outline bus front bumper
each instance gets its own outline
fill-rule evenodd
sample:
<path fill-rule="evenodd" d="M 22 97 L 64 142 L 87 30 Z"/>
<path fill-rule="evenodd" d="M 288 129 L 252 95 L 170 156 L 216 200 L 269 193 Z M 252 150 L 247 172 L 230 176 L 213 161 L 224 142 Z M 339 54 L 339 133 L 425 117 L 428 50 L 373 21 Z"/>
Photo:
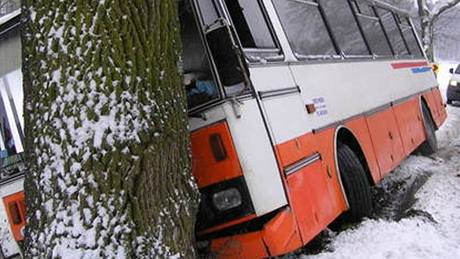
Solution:
<path fill-rule="evenodd" d="M 262 229 L 258 231 L 219 238 L 212 240 L 210 246 L 212 253 L 218 258 L 263 258 L 282 255 L 290 252 L 302 247 L 302 241 L 294 215 L 289 207 L 279 213 L 272 219 L 264 225 Z"/>

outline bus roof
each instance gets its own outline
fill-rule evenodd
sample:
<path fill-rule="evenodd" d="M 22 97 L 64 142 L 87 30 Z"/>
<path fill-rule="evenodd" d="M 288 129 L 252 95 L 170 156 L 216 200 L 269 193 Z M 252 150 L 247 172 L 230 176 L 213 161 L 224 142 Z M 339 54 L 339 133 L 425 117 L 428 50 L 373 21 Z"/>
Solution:
<path fill-rule="evenodd" d="M 22 10 L 18 9 L 14 11 L 1 17 L 0 18 L 0 41 L 8 32 L 16 30 L 20 28 L 21 18 L 21 11 Z"/>

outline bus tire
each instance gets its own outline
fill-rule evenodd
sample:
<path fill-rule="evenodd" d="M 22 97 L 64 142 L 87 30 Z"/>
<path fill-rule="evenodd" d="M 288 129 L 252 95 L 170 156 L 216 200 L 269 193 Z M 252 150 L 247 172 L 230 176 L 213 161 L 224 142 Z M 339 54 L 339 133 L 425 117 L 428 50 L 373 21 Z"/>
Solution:
<path fill-rule="evenodd" d="M 436 152 L 438 148 L 437 143 L 437 141 L 435 131 L 435 126 L 433 121 L 429 110 L 426 104 L 424 102 L 422 105 L 423 122 L 427 138 L 426 138 L 425 142 L 423 142 L 419 148 L 420 153 L 423 155 L 427 156 L 432 154 Z"/>
<path fill-rule="evenodd" d="M 339 170 L 344 190 L 348 201 L 349 209 L 342 217 L 343 222 L 356 222 L 360 220 L 364 217 L 369 216 L 372 210 L 372 197 L 369 183 L 364 168 L 356 154 L 352 151 L 350 147 L 340 143 L 337 153 Z"/>

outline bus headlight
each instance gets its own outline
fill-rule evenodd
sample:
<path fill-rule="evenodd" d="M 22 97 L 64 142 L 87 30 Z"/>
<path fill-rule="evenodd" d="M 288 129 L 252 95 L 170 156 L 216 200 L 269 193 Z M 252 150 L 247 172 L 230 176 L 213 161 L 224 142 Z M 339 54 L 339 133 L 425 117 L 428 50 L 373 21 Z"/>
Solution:
<path fill-rule="evenodd" d="M 196 228 L 198 232 L 236 220 L 256 213 L 255 212 L 247 185 L 243 176 L 241 176 L 236 178 L 220 182 L 200 189 L 201 196 L 200 207 L 197 215 Z"/>
<path fill-rule="evenodd" d="M 241 206 L 242 202 L 242 198 L 240 192 L 235 188 L 231 188 L 226 190 L 215 193 L 212 197 L 213 205 L 221 212 L 225 211 Z"/>
<path fill-rule="evenodd" d="M 450 83 L 448 83 L 452 86 L 457 86 L 458 84 L 458 82 L 454 80 L 450 80 Z"/>

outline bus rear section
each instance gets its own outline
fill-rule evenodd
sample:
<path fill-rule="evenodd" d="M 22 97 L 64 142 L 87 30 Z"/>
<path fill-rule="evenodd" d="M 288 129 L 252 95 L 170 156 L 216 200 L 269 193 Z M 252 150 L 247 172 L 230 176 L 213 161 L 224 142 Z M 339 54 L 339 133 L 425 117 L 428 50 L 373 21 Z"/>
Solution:
<path fill-rule="evenodd" d="M 432 71 L 425 58 L 411 20 L 406 13 L 379 2 L 368 1 L 284 0 L 236 1 L 224 0 L 196 0 L 181 3 L 180 12 L 182 37 L 184 44 L 183 64 L 184 82 L 187 89 L 192 147 L 193 171 L 202 196 L 196 227 L 196 235 L 201 248 L 206 249 L 219 258 L 261 258 L 286 254 L 305 245 L 340 216 L 350 220 L 357 220 L 369 214 L 372 208 L 370 187 L 378 182 L 413 152 L 433 153 L 436 149 L 435 131 L 446 120 L 446 111 Z"/>

